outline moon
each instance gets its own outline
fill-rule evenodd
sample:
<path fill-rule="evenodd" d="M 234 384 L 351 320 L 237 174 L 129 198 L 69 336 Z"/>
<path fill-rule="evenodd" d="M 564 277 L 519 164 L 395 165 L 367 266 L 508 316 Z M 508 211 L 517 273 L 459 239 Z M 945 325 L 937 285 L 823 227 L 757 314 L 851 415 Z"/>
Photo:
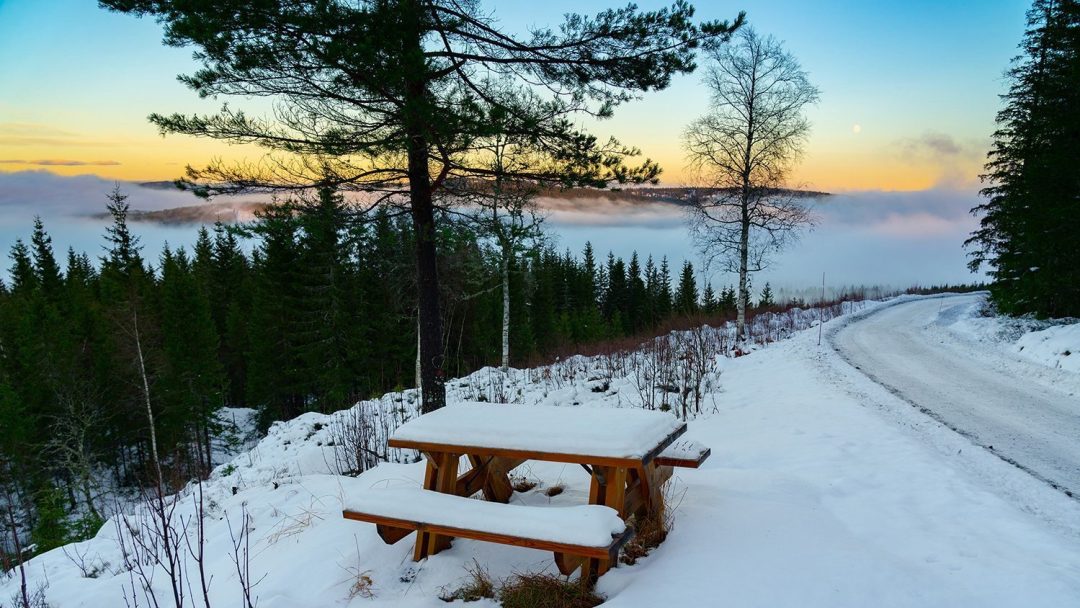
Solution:
<path fill-rule="evenodd" d="M 862 129 L 861 125 L 857 123 L 854 123 L 852 127 L 852 133 L 857 135 L 861 133 Z"/>

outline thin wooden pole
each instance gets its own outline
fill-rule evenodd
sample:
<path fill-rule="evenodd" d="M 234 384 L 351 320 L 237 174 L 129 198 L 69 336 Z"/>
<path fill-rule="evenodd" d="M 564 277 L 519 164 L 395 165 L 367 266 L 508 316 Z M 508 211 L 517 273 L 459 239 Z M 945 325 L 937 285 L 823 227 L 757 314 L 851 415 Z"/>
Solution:
<path fill-rule="evenodd" d="M 821 298 L 819 302 L 819 327 L 818 346 L 821 345 L 823 325 L 823 308 L 825 300 L 825 274 L 823 271 L 822 276 L 822 285 Z"/>

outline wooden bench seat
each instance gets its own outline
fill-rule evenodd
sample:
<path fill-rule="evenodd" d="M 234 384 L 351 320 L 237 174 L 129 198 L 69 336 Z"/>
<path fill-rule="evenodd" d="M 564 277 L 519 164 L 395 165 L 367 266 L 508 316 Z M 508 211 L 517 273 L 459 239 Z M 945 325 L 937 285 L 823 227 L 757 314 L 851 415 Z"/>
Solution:
<path fill-rule="evenodd" d="M 344 518 L 376 524 L 378 534 L 387 544 L 394 544 L 414 532 L 430 535 L 432 544 L 439 542 L 438 537 L 456 537 L 552 551 L 560 571 L 565 575 L 571 574 L 586 560 L 601 560 L 607 567 L 617 564 L 618 550 L 632 537 L 633 531 L 613 508 L 597 505 L 584 505 L 564 507 L 536 507 L 483 501 L 427 490 L 411 489 L 376 489 L 351 497 L 343 512 Z"/>
<path fill-rule="evenodd" d="M 679 439 L 670 444 L 655 457 L 654 462 L 657 466 L 667 466 L 689 468 L 697 468 L 711 455 L 711 448 L 692 440 L 684 439 Z"/>

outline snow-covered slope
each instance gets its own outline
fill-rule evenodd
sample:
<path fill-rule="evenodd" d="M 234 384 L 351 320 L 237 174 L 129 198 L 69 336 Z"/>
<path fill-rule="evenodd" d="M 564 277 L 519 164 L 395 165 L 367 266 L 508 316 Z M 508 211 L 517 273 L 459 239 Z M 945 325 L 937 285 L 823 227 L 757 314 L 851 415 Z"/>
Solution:
<path fill-rule="evenodd" d="M 602 577 L 597 587 L 612 607 L 691 606 L 1075 606 L 1080 604 L 1080 504 L 1046 487 L 928 419 L 843 363 L 827 345 L 818 346 L 816 328 L 741 357 L 711 359 L 704 379 L 701 413 L 690 420 L 687 437 L 712 447 L 712 456 L 700 470 L 678 470 L 669 490 L 676 523 L 666 543 L 633 566 L 621 566 Z M 415 393 L 393 394 L 331 417 L 311 413 L 275 426 L 257 446 L 216 470 L 203 487 L 209 598 L 214 606 L 243 606 L 235 555 L 233 539 L 247 530 L 253 595 L 259 608 L 334 606 L 443 606 L 439 591 L 457 585 L 476 562 L 498 578 L 515 572 L 556 571 L 549 553 L 459 539 L 451 549 L 418 564 L 411 561 L 411 537 L 393 546 L 384 545 L 371 525 L 343 520 L 340 511 L 350 498 L 379 487 L 418 487 L 424 470 L 407 452 L 386 454 L 392 459 L 351 478 L 332 474 L 345 467 L 336 449 L 349 416 L 378 414 L 370 437 L 381 436 L 416 414 Z M 638 407 L 644 398 L 633 370 L 647 367 L 629 355 L 569 360 L 541 370 L 484 370 L 450 384 L 450 401 L 505 400 L 530 405 Z M 51 607 L 123 606 L 133 580 L 124 567 L 114 519 L 95 539 L 37 557 L 27 565 L 31 588 L 48 580 L 46 594 Z M 514 503 L 539 506 L 587 503 L 588 477 L 579 466 L 531 462 L 516 472 L 539 483 L 532 491 L 514 494 Z M 168 577 L 159 568 L 152 583 L 163 606 L 171 605 Z M 179 503 L 175 517 L 191 520 L 198 494 L 190 491 Z M 198 578 L 191 569 L 188 605 L 203 606 Z M 0 582 L 0 603 L 16 592 L 17 578 Z M 566 489 L 550 499 L 543 491 L 556 484 Z"/>
<path fill-rule="evenodd" d="M 1018 355 L 1025 360 L 1073 373 L 1080 373 L 1080 319 L 1066 319 L 1043 321 L 1030 318 L 1008 318 L 985 313 L 986 305 L 980 302 L 956 317 L 949 319 L 947 325 L 950 330 L 1008 353 Z"/>
<path fill-rule="evenodd" d="M 1073 372 L 1080 373 L 1080 322 L 1068 325 L 1051 326 L 1045 329 L 1027 333 L 1018 340 L 1015 347 L 1017 352 L 1031 360 L 1048 366 L 1062 369 Z"/>

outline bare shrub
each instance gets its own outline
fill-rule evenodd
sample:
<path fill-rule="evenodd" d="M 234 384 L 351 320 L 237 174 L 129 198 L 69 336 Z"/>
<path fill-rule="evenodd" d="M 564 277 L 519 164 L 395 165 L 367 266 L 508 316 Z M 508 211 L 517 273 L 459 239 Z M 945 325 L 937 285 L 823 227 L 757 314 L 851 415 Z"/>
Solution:
<path fill-rule="evenodd" d="M 386 440 L 396 427 L 393 416 L 383 416 L 376 402 L 362 401 L 353 407 L 333 415 L 329 426 L 334 458 L 330 468 L 338 475 L 355 476 L 377 465 L 379 461 L 388 459 Z"/>
<path fill-rule="evenodd" d="M 83 578 L 97 578 L 102 574 L 108 572 L 110 564 L 101 558 L 99 554 L 89 556 L 89 550 L 80 549 L 78 542 L 73 544 L 61 546 L 61 549 L 66 558 L 79 570 Z"/>
<path fill-rule="evenodd" d="M 252 520 L 246 509 L 246 505 L 242 505 L 240 530 L 234 530 L 231 520 L 226 520 L 229 531 L 232 548 L 231 560 L 233 561 L 240 585 L 243 608 L 256 608 L 256 603 L 252 597 L 252 590 L 262 579 L 253 582 L 250 567 L 250 539 Z"/>

